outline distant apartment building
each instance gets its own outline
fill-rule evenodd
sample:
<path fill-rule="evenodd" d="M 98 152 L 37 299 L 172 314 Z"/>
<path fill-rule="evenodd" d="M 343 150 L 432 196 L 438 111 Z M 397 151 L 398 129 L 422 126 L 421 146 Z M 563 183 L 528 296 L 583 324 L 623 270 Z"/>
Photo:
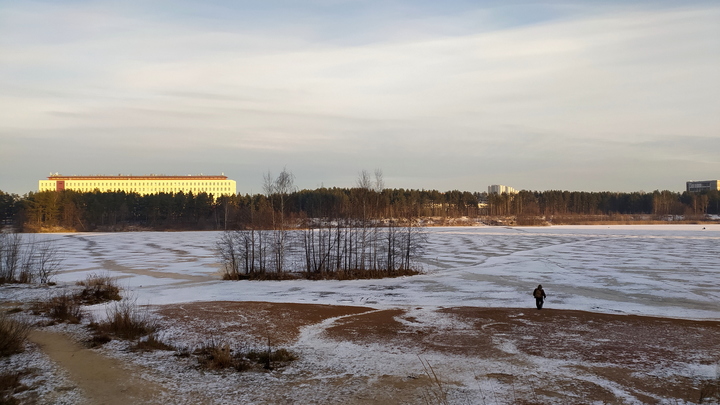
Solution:
<path fill-rule="evenodd" d="M 720 190 L 720 180 L 707 180 L 705 181 L 690 181 L 686 182 L 686 188 L 687 192 L 700 192 L 714 190 Z"/>
<path fill-rule="evenodd" d="M 502 185 L 492 185 L 488 187 L 488 194 L 501 194 L 505 193 L 510 194 L 516 194 L 518 191 L 511 187 Z"/>
<path fill-rule="evenodd" d="M 192 193 L 196 195 L 200 193 L 206 193 L 216 196 L 236 194 L 236 182 L 223 175 L 218 176 L 206 175 L 173 176 L 159 175 L 137 176 L 128 175 L 108 176 L 101 175 L 93 176 L 65 176 L 57 174 L 51 175 L 46 180 L 39 180 L 39 191 L 53 191 L 72 190 L 82 192 L 92 192 L 96 190 L 107 192 L 121 191 L 143 195 L 161 193 Z"/>

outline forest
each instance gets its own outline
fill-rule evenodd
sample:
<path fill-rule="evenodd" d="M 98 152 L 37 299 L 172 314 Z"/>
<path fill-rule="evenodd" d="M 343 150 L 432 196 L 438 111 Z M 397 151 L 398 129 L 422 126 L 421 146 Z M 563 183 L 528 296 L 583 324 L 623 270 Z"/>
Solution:
<path fill-rule="evenodd" d="M 717 191 L 695 193 L 663 191 L 622 193 L 618 192 L 522 191 L 516 194 L 490 194 L 456 190 L 448 191 L 384 188 L 367 185 L 348 188 L 289 189 L 278 192 L 214 197 L 208 194 L 163 193 L 148 195 L 122 192 L 79 192 L 70 190 L 34 192 L 21 196 L 0 191 L 0 222 L 5 225 L 12 225 L 20 232 L 61 231 L 193 230 L 271 229 L 275 215 L 283 215 L 287 223 L 302 227 L 317 219 L 382 218 L 469 218 L 491 223 L 493 218 L 517 217 L 518 224 L 532 224 L 537 221 L 557 223 L 580 217 L 585 221 L 602 220 L 619 216 L 659 220 L 665 220 L 669 217 L 681 217 L 687 220 L 703 220 L 706 214 L 720 214 L 720 198 Z"/>

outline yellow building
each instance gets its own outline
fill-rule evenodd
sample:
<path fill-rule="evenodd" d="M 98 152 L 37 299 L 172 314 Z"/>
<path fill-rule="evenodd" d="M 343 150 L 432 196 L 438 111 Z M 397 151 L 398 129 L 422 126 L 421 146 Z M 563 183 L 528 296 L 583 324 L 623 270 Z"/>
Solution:
<path fill-rule="evenodd" d="M 186 194 L 191 192 L 196 195 L 202 192 L 216 196 L 236 194 L 236 182 L 223 175 L 217 176 L 192 175 L 184 176 L 168 176 L 160 175 L 138 176 L 63 176 L 56 173 L 49 176 L 47 180 L 39 180 L 39 191 L 53 191 L 72 190 L 82 192 L 92 192 L 96 190 L 103 192 L 109 192 L 120 191 L 137 193 L 141 195 L 161 193 L 177 193 L 182 192 Z"/>

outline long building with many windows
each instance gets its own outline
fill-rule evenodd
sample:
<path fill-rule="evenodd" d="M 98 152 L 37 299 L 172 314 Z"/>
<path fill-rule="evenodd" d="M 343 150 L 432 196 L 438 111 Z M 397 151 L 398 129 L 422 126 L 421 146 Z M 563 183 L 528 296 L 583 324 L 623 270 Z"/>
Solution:
<path fill-rule="evenodd" d="M 43 180 L 39 180 L 39 191 L 53 191 L 72 190 L 82 192 L 92 192 L 96 190 L 103 192 L 125 191 L 129 193 L 133 192 L 142 195 L 161 193 L 192 193 L 196 195 L 200 193 L 206 193 L 216 196 L 236 194 L 236 182 L 223 175 L 217 176 L 194 175 L 182 176 L 151 175 L 145 176 L 126 176 L 122 175 L 114 176 L 64 176 L 56 173 Z"/>
<path fill-rule="evenodd" d="M 687 192 L 699 192 L 710 191 L 715 190 L 720 191 L 720 180 L 707 180 L 703 181 L 690 181 L 686 182 L 686 188 Z"/>

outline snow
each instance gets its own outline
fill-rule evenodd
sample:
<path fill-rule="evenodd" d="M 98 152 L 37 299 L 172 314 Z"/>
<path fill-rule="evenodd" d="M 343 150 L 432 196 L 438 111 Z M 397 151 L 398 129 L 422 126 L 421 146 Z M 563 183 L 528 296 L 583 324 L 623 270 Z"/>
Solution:
<path fill-rule="evenodd" d="M 395 319 L 409 326 L 431 325 L 439 329 L 473 333 L 473 327 L 457 318 L 436 312 L 437 308 L 465 306 L 533 308 L 532 289 L 541 283 L 548 294 L 547 307 L 597 312 L 713 320 L 720 320 L 720 268 L 717 264 L 720 241 L 720 225 L 652 225 L 648 226 L 593 226 L 428 228 L 428 246 L 419 261 L 425 270 L 423 275 L 391 279 L 340 281 L 222 281 L 215 246 L 221 232 L 172 232 L 45 234 L 36 237 L 55 241 L 64 258 L 63 269 L 57 276 L 58 286 L 29 289 L 13 285 L 0 287 L 3 300 L 26 301 L 41 298 L 81 281 L 91 274 L 110 274 L 142 304 L 162 305 L 201 301 L 255 301 L 364 306 L 374 309 L 402 308 L 406 316 Z M 411 379 L 424 378 L 423 360 L 442 373 L 452 403 L 511 403 L 515 388 L 490 376 L 503 374 L 524 376 L 525 388 L 532 388 L 540 367 L 544 376 L 584 380 L 609 390 L 625 403 L 641 403 L 632 394 L 611 380 L 580 371 L 573 362 L 527 355 L 524 366 L 495 360 L 431 352 L 412 355 L 382 342 L 365 344 L 325 339 L 322 332 L 340 318 L 331 318 L 304 328 L 292 348 L 303 356 L 285 370 L 274 373 L 242 373 L 229 379 L 227 373 L 204 373 L 193 366 L 193 360 L 177 358 L 172 352 L 154 352 L 141 356 L 125 350 L 122 342 L 114 341 L 100 349 L 103 353 L 138 363 L 155 372 L 146 375 L 193 403 L 196 391 L 206 392 L 216 404 L 245 403 L 337 403 L 337 398 L 357 398 L 363 387 L 344 384 L 362 377 L 368 386 L 389 375 Z M 718 374 L 716 366 L 690 361 L 670 368 L 657 367 L 657 377 L 680 376 L 712 378 Z M 64 382 L 61 372 L 51 365 L 35 351 L 13 357 L 15 362 L 24 361 Z M 194 344 L 182 331 L 169 327 L 159 337 L 168 341 Z M 495 345 L 507 354 L 519 353 L 514 344 L 497 333 Z M 86 309 L 96 317 L 102 316 L 106 307 L 100 304 Z M 664 403 L 661 395 L 643 393 Z M 258 387 L 254 392 L 240 387 Z"/>
<path fill-rule="evenodd" d="M 338 305 L 366 305 L 375 308 L 413 307 L 418 305 L 440 307 L 459 306 L 508 307 L 527 307 L 532 305 L 530 293 L 537 284 L 543 284 L 548 296 L 546 305 L 554 308 L 697 319 L 720 319 L 720 269 L 717 265 L 720 225 L 649 225 L 645 226 L 595 226 L 428 228 L 429 243 L 420 261 L 425 271 L 423 275 L 393 279 L 342 281 L 222 281 L 215 248 L 220 232 L 165 232 L 70 234 L 40 235 L 56 241 L 65 259 L 63 271 L 57 276 L 57 281 L 69 284 L 84 280 L 90 273 L 106 273 L 119 278 L 120 284 L 136 294 L 139 302 L 159 305 L 214 300 L 314 303 Z"/>

